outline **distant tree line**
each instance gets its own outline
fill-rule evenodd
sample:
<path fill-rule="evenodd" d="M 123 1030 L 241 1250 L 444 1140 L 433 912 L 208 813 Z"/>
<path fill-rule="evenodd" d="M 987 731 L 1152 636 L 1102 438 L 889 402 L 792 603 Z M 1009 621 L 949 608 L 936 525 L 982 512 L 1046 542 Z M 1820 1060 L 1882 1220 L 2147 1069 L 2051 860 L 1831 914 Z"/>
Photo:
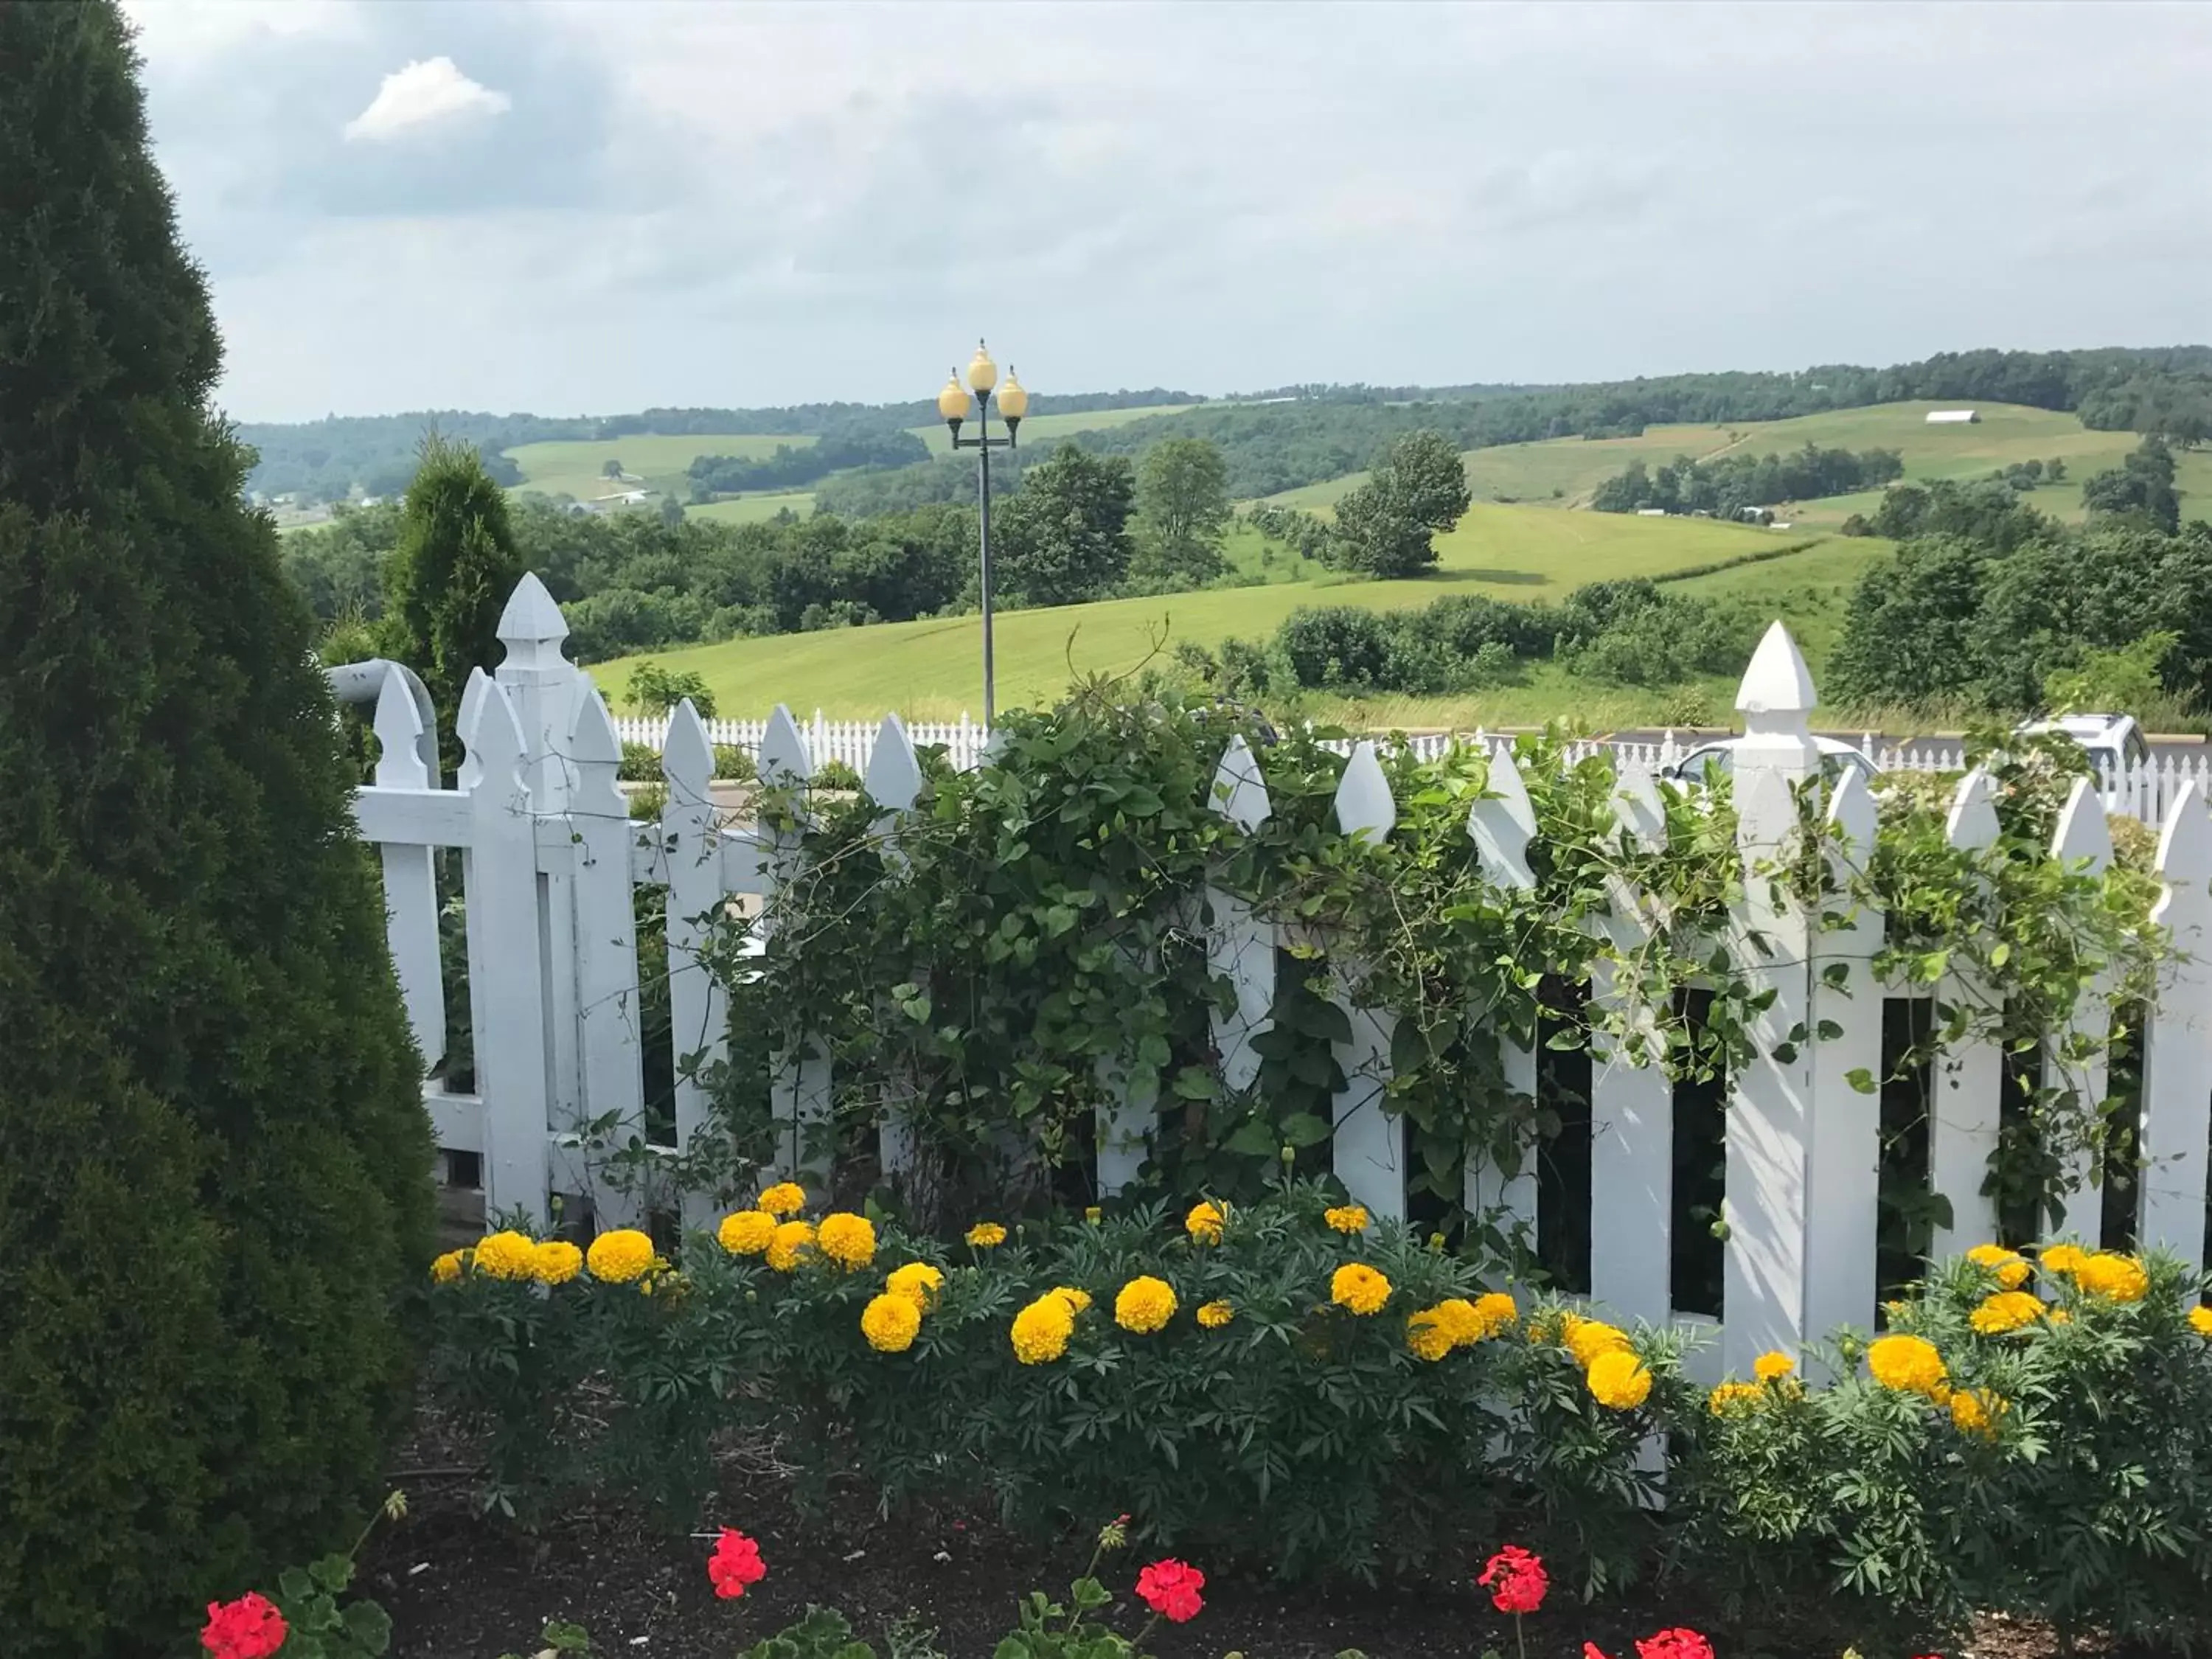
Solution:
<path fill-rule="evenodd" d="M 2089 518 L 2077 529 L 2041 514 L 2004 482 L 1904 484 L 1889 489 L 1871 527 L 1901 542 L 1897 552 L 1869 569 L 1855 592 L 1823 685 L 1832 701 L 1866 707 L 1947 705 L 2020 714 L 2065 702 L 2094 707 L 2139 684 L 2146 667 L 2177 712 L 2212 705 L 2212 528 L 2200 519 L 2181 526 L 2169 446 L 2149 437 L 2123 465 L 2092 477 L 2083 488 Z"/>
<path fill-rule="evenodd" d="M 759 490 L 788 490 L 805 488 L 836 471 L 856 467 L 896 468 L 930 459 L 928 446 L 902 427 L 829 432 L 811 445 L 779 445 L 772 456 L 761 459 L 707 454 L 695 458 L 686 468 L 694 501 L 711 501 L 716 495 Z"/>
<path fill-rule="evenodd" d="M 2089 427 L 2155 433 L 2187 445 L 2212 436 L 2212 347 L 2040 352 L 1954 352 L 1883 369 L 1838 364 L 1790 373 L 1702 374 L 1565 386 L 1291 387 L 1256 400 L 1206 402 L 1190 393 L 1164 389 L 1040 396 L 1040 410 L 1060 414 L 1175 404 L 1198 407 L 1080 434 L 1081 446 L 1095 453 L 1136 456 L 1165 436 L 1205 437 L 1222 450 L 1231 496 L 1249 500 L 1369 468 L 1389 443 L 1418 429 L 1437 430 L 1461 449 L 1558 438 L 1636 435 L 1652 424 L 1768 421 L 1901 400 L 2003 402 L 2078 414 Z M 403 477 L 427 424 L 488 452 L 549 439 L 612 439 L 639 433 L 820 434 L 862 421 L 877 427 L 921 427 L 937 419 L 933 404 L 836 404 L 747 410 L 655 410 L 611 417 L 564 420 L 451 411 L 240 428 L 240 435 L 261 452 L 251 487 L 273 494 L 302 489 L 342 497 L 348 484 Z M 902 481 L 865 499 L 843 482 L 836 512 L 901 511 L 951 495 L 953 471 L 942 461 L 916 465 L 925 479 Z"/>
<path fill-rule="evenodd" d="M 1728 518 L 1741 517 L 1746 508 L 1851 493 L 1900 478 L 1904 467 L 1899 452 L 1876 448 L 1856 453 L 1841 448 L 1822 449 L 1809 442 L 1795 453 L 1760 456 L 1728 455 L 1702 460 L 1682 456 L 1649 472 L 1640 460 L 1599 486 L 1589 501 L 1595 510 L 1622 514 L 1655 507 L 1671 513 L 1705 513 Z"/>

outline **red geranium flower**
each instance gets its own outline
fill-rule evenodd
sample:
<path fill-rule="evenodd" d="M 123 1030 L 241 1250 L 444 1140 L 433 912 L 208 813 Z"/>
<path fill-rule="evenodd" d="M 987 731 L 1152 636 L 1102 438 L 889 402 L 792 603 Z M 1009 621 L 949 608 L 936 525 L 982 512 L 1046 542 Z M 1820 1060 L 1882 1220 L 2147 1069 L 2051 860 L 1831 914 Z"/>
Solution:
<path fill-rule="evenodd" d="M 1156 1613 L 1176 1623 L 1186 1622 L 1202 1609 L 1200 1593 L 1206 1583 L 1204 1573 L 1182 1562 L 1167 1558 L 1143 1568 L 1136 1582 L 1136 1594 Z"/>
<path fill-rule="evenodd" d="M 1540 1558 L 1520 1547 L 1507 1545 L 1489 1559 L 1477 1583 L 1492 1590 L 1493 1605 L 1501 1612 L 1520 1615 L 1539 1611 L 1548 1589 L 1548 1578 Z"/>
<path fill-rule="evenodd" d="M 763 1578 L 768 1571 L 756 1540 L 732 1528 L 723 1528 L 708 1561 L 708 1573 L 719 1599 L 733 1599 L 743 1595 L 747 1587 Z"/>
<path fill-rule="evenodd" d="M 1636 1643 L 1639 1659 L 1714 1659 L 1713 1650 L 1706 1638 L 1692 1630 L 1680 1627 L 1661 1631 L 1653 1638 Z"/>
<path fill-rule="evenodd" d="M 202 1646 L 216 1659 L 266 1659 L 282 1647 L 288 1635 L 287 1625 L 276 1607 L 258 1592 L 251 1592 L 228 1603 L 210 1603 L 207 1621 L 201 1636 Z"/>
<path fill-rule="evenodd" d="M 1586 1641 L 1583 1645 L 1583 1659 L 1609 1659 L 1594 1643 Z"/>

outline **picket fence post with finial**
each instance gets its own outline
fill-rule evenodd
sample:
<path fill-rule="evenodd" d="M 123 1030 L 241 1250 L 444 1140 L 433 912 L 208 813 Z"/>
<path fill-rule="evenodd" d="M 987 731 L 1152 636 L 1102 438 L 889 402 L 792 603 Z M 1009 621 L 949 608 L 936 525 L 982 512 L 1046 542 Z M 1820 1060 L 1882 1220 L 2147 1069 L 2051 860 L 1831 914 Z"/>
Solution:
<path fill-rule="evenodd" d="M 1337 988 L 1334 1000 L 1347 1018 L 1348 1036 L 1332 1046 L 1345 1081 L 1333 1102 L 1334 1172 L 1352 1197 L 1379 1218 L 1401 1221 L 1406 1217 L 1406 1164 L 1404 1125 L 1385 1105 L 1395 1016 L 1387 1009 L 1362 1006 L 1352 994 L 1360 964 L 1340 960 L 1331 964 Z M 1342 834 L 1377 844 L 1386 841 L 1396 821 L 1396 807 L 1372 741 L 1362 740 L 1352 747 L 1334 799 L 1334 814 Z"/>
<path fill-rule="evenodd" d="M 1839 897 L 1832 925 L 1820 925 L 1813 943 L 1808 1037 L 1811 1063 L 1804 1318 L 1808 1334 L 1822 1335 L 1844 1325 L 1871 1330 L 1878 1301 L 1876 1261 L 1881 1135 L 1879 1091 L 1854 1086 L 1854 1074 L 1878 1079 L 1883 1073 L 1883 988 L 1875 979 L 1872 963 L 1884 940 L 1887 922 L 1880 912 Z M 1843 895 L 1864 874 L 1872 860 L 1877 826 L 1876 805 L 1861 772 L 1852 768 L 1832 790 L 1826 811 L 1830 878 Z"/>
<path fill-rule="evenodd" d="M 659 823 L 667 878 L 665 918 L 672 1033 L 676 1064 L 674 1108 L 678 1152 L 690 1151 L 707 1127 L 711 1111 L 704 1070 L 726 1052 L 726 995 L 702 958 L 726 904 L 716 809 L 711 799 L 712 749 L 697 710 L 688 697 L 672 710 L 661 757 L 665 794 Z"/>
<path fill-rule="evenodd" d="M 1818 775 L 1819 756 L 1808 721 L 1817 698 L 1808 669 L 1786 628 L 1778 620 L 1763 638 L 1743 678 L 1736 704 L 1747 727 L 1735 749 L 1734 771 L 1746 894 L 1733 922 L 1739 972 L 1753 996 L 1771 993 L 1771 1001 L 1749 1018 L 1750 1055 L 1731 1071 L 1725 1164 L 1723 1358 L 1728 1370 L 1747 1376 L 1757 1355 L 1771 1349 L 1796 1352 L 1809 1334 L 1806 1288 L 1813 1103 L 1809 1051 L 1811 921 L 1774 875 L 1761 871 L 1788 857 L 1798 836 L 1796 790 Z"/>
<path fill-rule="evenodd" d="M 829 1121 L 831 1109 L 831 1071 L 829 1059 L 811 1034 L 799 1032 L 771 1058 L 771 1108 L 777 1126 L 775 1165 L 778 1176 L 806 1177 L 822 1185 L 828 1174 L 827 1148 L 808 1144 Z M 772 712 L 763 738 L 757 770 L 762 788 L 791 791 L 795 811 L 803 815 L 805 793 L 814 775 L 814 758 L 789 708 L 779 703 Z M 778 895 L 802 877 L 803 820 L 759 828 L 766 859 L 767 890 L 762 927 L 763 939 L 774 927 Z"/>
<path fill-rule="evenodd" d="M 550 1046 L 541 968 L 535 827 L 525 776 L 526 740 L 507 699 L 480 667 L 472 672 L 464 700 L 462 790 L 469 797 L 470 842 L 464 862 L 474 1060 L 483 1124 L 483 1181 L 487 1215 L 518 1211 L 542 1225 L 548 1217 L 550 1133 L 547 1060 Z"/>
<path fill-rule="evenodd" d="M 2070 1095 L 2075 1112 L 2086 1119 L 2100 1112 L 2109 1081 L 2110 978 L 2102 975 L 2081 992 L 2065 1031 L 2050 1034 L 2045 1048 L 2045 1087 L 2058 1089 L 2062 1101 Z M 2094 780 L 2076 778 L 2053 831 L 2051 854 L 2067 867 L 2101 877 L 2112 861 L 2112 848 L 2104 802 Z M 2061 1229 L 2095 1246 L 2100 1235 L 2102 1188 L 2092 1146 L 2075 1146 L 2063 1161 L 2062 1183 L 2067 1193 Z M 2095 1046 L 2081 1060 L 2065 1060 L 2064 1046 L 2077 1036 Z"/>
<path fill-rule="evenodd" d="M 1250 902 L 1215 884 L 1206 887 L 1208 967 L 1212 975 L 1229 982 L 1235 1006 L 1214 1010 L 1211 1022 L 1224 1089 L 1233 1094 L 1249 1090 L 1256 1081 L 1261 1061 L 1254 1040 L 1270 1028 L 1276 988 L 1276 931 L 1273 922 L 1255 916 Z M 1214 775 L 1212 790 L 1212 810 L 1247 835 L 1254 833 L 1272 816 L 1272 805 L 1258 763 L 1241 733 L 1232 737 Z"/>

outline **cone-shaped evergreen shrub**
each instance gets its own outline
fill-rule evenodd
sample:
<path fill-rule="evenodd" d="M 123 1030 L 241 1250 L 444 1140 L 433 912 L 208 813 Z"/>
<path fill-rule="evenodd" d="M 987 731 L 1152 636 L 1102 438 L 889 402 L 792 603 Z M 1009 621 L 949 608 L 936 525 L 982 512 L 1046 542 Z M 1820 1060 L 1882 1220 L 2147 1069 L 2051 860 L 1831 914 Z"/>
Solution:
<path fill-rule="evenodd" d="M 405 495 L 399 538 L 386 573 L 387 653 L 415 668 L 422 677 L 439 713 L 441 760 L 448 772 L 458 769 L 461 750 L 453 724 L 472 669 L 495 667 L 504 653 L 497 636 L 497 622 L 525 568 L 515 548 L 503 490 L 489 473 L 475 447 L 433 434 L 422 446 L 419 467 Z"/>
<path fill-rule="evenodd" d="M 246 457 L 207 404 L 221 355 L 201 275 L 178 246 L 169 194 L 150 157 L 133 50 L 112 3 L 47 5 L 0 0 L 0 1647 L 36 1659 L 174 1652 L 188 1645 L 194 1612 L 325 1546 L 377 1487 L 409 1373 L 394 1303 L 425 1261 L 429 1142 L 371 867 L 350 836 L 331 702 L 310 653 L 311 617 L 280 575 L 272 527 L 240 501 Z"/>

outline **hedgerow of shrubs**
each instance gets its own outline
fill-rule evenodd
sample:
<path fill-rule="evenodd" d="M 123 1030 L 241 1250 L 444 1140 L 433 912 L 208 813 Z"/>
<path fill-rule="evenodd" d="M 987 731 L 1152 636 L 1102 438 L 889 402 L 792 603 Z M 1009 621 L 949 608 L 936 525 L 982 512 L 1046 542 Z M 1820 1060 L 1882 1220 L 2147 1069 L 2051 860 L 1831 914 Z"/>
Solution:
<path fill-rule="evenodd" d="M 1511 681 L 1529 663 L 1553 659 L 1591 678 L 1640 685 L 1674 685 L 1703 675 L 1735 672 L 1754 647 L 1764 618 L 1745 605 L 1670 592 L 1649 580 L 1630 579 L 1586 585 L 1558 605 L 1512 604 L 1479 595 L 1450 595 L 1419 608 L 1382 612 L 1352 605 L 1302 607 L 1287 617 L 1267 641 L 1227 639 L 1210 649 L 1187 641 L 1177 647 L 1176 660 L 1212 688 L 1231 696 L 1280 696 L 1312 690 L 1431 695 L 1484 689 Z"/>
<path fill-rule="evenodd" d="M 805 1492 L 848 1474 L 885 1500 L 990 1504 L 1009 1523 L 1037 1525 L 1122 1510 L 1148 1542 L 1285 1571 L 1374 1574 L 1450 1562 L 1482 1539 L 1526 1538 L 1595 1595 L 1651 1576 L 1771 1630 L 1811 1618 L 1869 1654 L 1917 1652 L 1990 1609 L 2185 1644 L 2212 1634 L 2201 1597 L 2212 1565 L 2212 1316 L 2175 1262 L 2051 1245 L 2033 1257 L 1985 1245 L 1887 1310 L 1886 1335 L 1838 1333 L 1832 1349 L 1762 1357 L 1753 1376 L 1704 1389 L 1685 1375 L 1681 1332 L 1618 1328 L 1509 1285 L 1312 1185 L 1285 1184 L 1261 1203 L 977 1225 L 948 1245 L 850 1212 L 806 1218 L 800 1189 L 785 1183 L 665 1254 L 641 1232 L 605 1233 L 586 1251 L 506 1231 L 437 1264 L 435 1380 L 448 1402 L 488 1433 L 495 1499 L 527 1506 L 604 1488 L 653 1498 L 679 1522 L 710 1483 L 712 1451 L 731 1436 L 770 1437 Z"/>

